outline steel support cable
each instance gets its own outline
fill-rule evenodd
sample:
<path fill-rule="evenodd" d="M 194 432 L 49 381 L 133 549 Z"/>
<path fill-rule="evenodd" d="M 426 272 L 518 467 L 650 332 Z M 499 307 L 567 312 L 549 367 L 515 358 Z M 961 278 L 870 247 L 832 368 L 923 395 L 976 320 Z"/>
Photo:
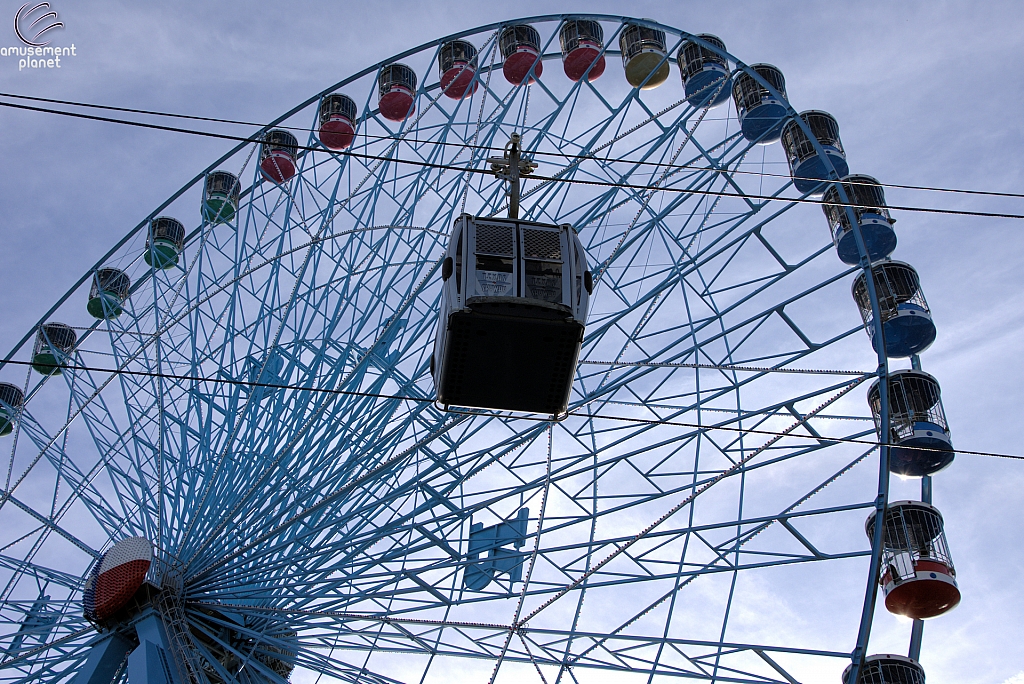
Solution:
<path fill-rule="evenodd" d="M 6 93 L 0 93 L 0 97 L 103 110 L 223 124 L 253 126 L 264 130 L 269 124 L 138 109 Z M 598 158 L 592 153 L 607 147 L 609 143 L 596 148 L 588 155 L 582 156 L 556 152 L 538 151 L 531 153 L 536 156 L 545 156 L 571 160 L 575 163 L 590 160 L 612 163 L 625 163 L 646 166 L 669 166 L 683 170 L 702 170 L 722 173 L 722 171 L 706 167 L 687 165 L 671 165 L 660 162 L 640 161 L 617 158 Z M 1024 193 L 1018 193 L 925 186 L 879 182 L 880 186 L 888 188 L 1024 199 Z M 452 143 L 444 141 L 420 140 L 416 144 L 424 144 L 476 149 L 488 152 L 502 151 L 498 148 L 472 143 Z M 805 180 L 821 180 L 816 178 L 794 177 L 788 174 L 776 174 L 759 171 L 734 170 L 728 173 Z M 396 140 L 396 136 L 375 135 L 360 133 L 362 137 L 380 140 Z M 278 125 L 280 129 L 308 132 L 308 127 Z M 642 124 L 629 129 L 615 140 L 636 131 Z M 862 182 L 850 180 L 847 185 L 870 185 Z M 643 123 L 648 123 L 668 110 L 664 110 Z M 493 65 L 488 70 L 488 79 L 493 69 Z M 674 104 L 670 109 L 685 101 Z"/>
<path fill-rule="evenodd" d="M 716 370 L 779 373 L 832 375 L 857 376 L 875 375 L 875 372 L 851 370 L 813 369 L 777 367 L 750 366 L 739 364 L 707 364 L 701 363 L 645 362 L 603 361 L 580 360 L 578 364 L 625 367 L 683 368 L 701 370 Z"/>
<path fill-rule="evenodd" d="M 263 383 L 233 379 L 163 373 L 148 371 L 136 371 L 73 365 L 61 365 L 63 369 L 110 373 L 114 375 L 123 374 L 196 382 L 209 382 L 260 388 L 293 390 L 382 399 L 401 400 L 424 403 L 434 403 L 434 398 L 399 395 L 283 384 Z M 859 439 L 793 434 L 750 428 L 739 428 L 722 425 L 708 425 L 663 419 L 657 419 L 599 414 L 586 414 L 571 410 L 566 416 L 584 418 L 596 418 L 615 421 L 654 425 L 665 425 L 706 430 L 714 430 L 771 436 L 781 435 L 818 441 L 860 444 L 874 447 L 881 446 L 881 442 Z M 1023 460 L 1024 456 L 1004 453 L 954 449 L 953 453 L 967 455 L 987 456 Z M 529 419 L 525 416 L 498 416 L 484 412 L 464 413 L 468 417 L 501 417 L 513 419 Z M 904 445 L 900 448 L 929 452 L 947 450 L 925 447 Z M 822 371 L 831 374 L 873 376 L 858 372 Z M 8 359 L 0 362 L 18 365 L 31 365 L 31 362 Z M 755 370 L 749 367 L 737 367 L 733 370 Z M 819 371 L 807 370 L 802 372 L 814 373 Z M 722 368 L 732 370 L 728 365 Z M 550 420 L 545 418 L 536 420 L 545 421 Z"/>
<path fill-rule="evenodd" d="M 743 520 L 739 523 L 744 526 L 757 525 L 756 529 L 749 530 L 746 534 L 756 534 L 757 530 L 781 519 L 797 518 L 832 512 L 832 510 L 812 510 L 790 515 L 794 509 L 843 474 L 870 453 L 872 449 L 868 449 L 852 463 L 828 478 L 817 488 L 779 514 L 771 516 L 761 516 Z M 373 515 L 373 510 L 365 506 L 352 509 L 324 524 L 331 527 L 345 527 L 348 521 L 367 518 Z M 346 582 L 348 577 L 338 581 L 325 577 L 321 579 L 312 579 L 294 582 L 291 586 L 324 586 L 328 592 Z M 261 567 L 268 568 L 290 568 L 292 563 L 299 563 L 304 560 L 318 557 L 318 551 L 310 547 L 306 547 L 309 553 L 292 557 L 292 560 L 280 560 Z M 422 509 L 411 512 L 401 524 L 398 519 L 391 519 L 392 530 L 387 533 L 389 537 L 417 527 L 413 519 Z M 353 529 L 345 545 L 361 545 L 365 542 L 370 544 L 379 539 L 375 535 L 379 530 L 371 529 L 358 534 Z M 700 532 L 720 529 L 735 526 L 734 522 L 721 522 L 712 524 L 690 525 L 685 531 Z M 581 545 L 577 543 L 556 545 L 547 549 L 548 554 L 583 548 L 588 548 L 589 544 Z M 557 479 L 559 483 L 572 478 L 581 471 L 572 468 L 568 469 L 559 468 Z M 361 563 L 365 565 L 358 573 L 362 574 L 370 567 L 381 563 L 380 557 L 366 557 Z M 539 481 L 534 481 L 512 491 L 508 495 L 522 494 L 535 488 Z M 674 536 L 680 532 L 673 530 L 663 530 L 650 533 L 647 537 L 654 539 L 664 536 Z M 253 572 L 248 570 L 239 575 L 237 569 L 232 571 L 232 578 L 237 581 L 253 576 Z M 224 584 L 207 582 L 203 586 L 204 591 L 214 591 Z M 605 539 L 604 544 L 616 544 L 627 541 L 628 537 Z M 492 502 L 476 506 L 473 510 L 479 511 L 489 507 Z M 662 492 L 665 497 L 677 494 L 680 490 Z M 392 501 L 397 500 L 394 492 L 388 494 L 387 499 Z M 858 508 L 873 505 L 869 502 L 852 506 Z M 557 533 L 565 523 L 564 521 L 552 529 Z M 318 529 L 324 528 L 310 527 L 309 533 L 316 534 Z M 386 499 L 379 502 L 385 506 L 390 505 Z M 605 512 L 612 513 L 622 509 L 615 508 Z M 697 485 L 703 484 L 706 480 L 698 480 Z M 296 540 L 289 540 L 284 544 L 291 544 Z M 461 563 L 458 558 L 453 555 L 457 563 Z M 688 485 L 682 489 L 691 489 Z M 408 491 L 399 495 L 407 495 Z M 712 471 L 715 476 L 718 471 Z M 554 485 L 560 488 L 560 483 Z M 516 446 L 512 451 L 521 447 Z"/>
<path fill-rule="evenodd" d="M 551 482 L 551 474 L 553 443 L 553 428 L 549 425 L 545 476 L 538 520 L 538 524 L 534 547 L 529 560 L 529 565 L 523 585 L 506 639 L 490 676 L 489 684 L 493 684 L 513 638 L 518 633 L 519 619 L 526 599 L 535 565 L 540 549 L 542 529 L 545 521 L 546 509 Z M 543 681 L 544 677 L 539 667 L 530 653 L 530 657 Z M 523 643 L 529 651 L 524 639 Z"/>
<path fill-rule="evenodd" d="M 422 288 L 425 283 L 430 275 L 430 273 L 426 273 L 428 274 L 424 275 L 423 279 L 420 284 L 419 283 L 418 289 Z M 305 245 L 296 249 L 303 249 L 309 245 L 315 243 L 315 241 L 312 242 L 314 243 L 308 243 Z M 364 393 L 373 396 L 382 396 L 380 395 L 376 395 L 372 393 Z M 436 268 L 437 263 L 433 266 Z M 422 399 L 422 396 L 417 398 Z"/>
<path fill-rule="evenodd" d="M 595 287 L 600 282 L 608 266 L 626 241 L 630 233 L 646 211 L 661 185 L 671 174 L 671 167 L 668 167 L 661 175 L 649 190 L 645 190 L 646 196 L 640 196 L 640 206 L 631 222 L 622 233 L 617 243 L 602 263 L 596 268 Z M 706 106 L 686 134 L 671 158 L 672 165 L 692 139 L 697 129 L 710 108 Z M 646 316 L 637 325 L 638 329 L 646 320 Z M 652 301 L 651 306 L 656 304 Z M 625 352 L 624 348 L 620 354 Z"/>
<path fill-rule="evenodd" d="M 358 504 L 357 508 L 347 511 L 342 517 L 330 519 L 328 526 L 335 527 L 346 524 L 350 520 L 361 519 L 364 523 L 374 517 L 365 504 Z M 472 472 L 462 477 L 462 482 L 466 482 L 494 462 L 528 445 L 520 441 L 520 443 L 512 445 L 473 468 Z M 409 486 L 416 487 L 415 483 L 405 483 L 400 487 L 408 490 L 402 493 L 396 490 L 388 494 L 386 498 L 374 503 L 386 502 L 390 498 L 407 495 Z M 357 535 L 358 527 L 350 530 L 350 535 L 354 535 L 352 543 L 361 540 L 365 541 L 369 539 L 367 531 Z M 470 456 L 471 461 L 488 455 L 480 453 Z M 301 511 L 289 520 L 296 520 L 306 514 Z M 428 471 L 422 471 L 417 475 L 421 479 L 426 477 Z M 309 533 L 315 534 L 324 527 L 310 529 Z M 346 580 L 329 580 L 334 584 L 342 584 Z M 217 586 L 208 582 L 203 585 L 206 589 Z M 325 502 L 320 501 L 314 506 L 310 507 L 310 510 Z M 378 560 L 371 560 L 370 565 L 378 564 Z M 371 529 L 368 534 L 376 534 L 377 530 Z M 424 444 L 431 439 L 421 440 L 420 445 Z M 537 435 L 544 428 L 538 428 Z"/>
<path fill-rule="evenodd" d="M 574 178 L 531 176 L 534 180 L 646 191 L 659 190 L 663 192 L 721 197 L 733 197 L 748 200 L 779 201 L 820 205 L 822 201 L 805 197 L 793 198 L 765 195 L 759 195 L 666 187 L 660 188 L 651 186 Z M 49 113 L 78 118 L 200 136 L 245 143 L 262 143 L 262 136 L 239 136 L 131 121 L 78 113 L 0 102 L 0 106 Z M 489 169 L 476 169 L 451 165 L 393 158 L 353 152 L 331 152 L 332 155 L 400 164 L 407 164 L 428 168 L 492 175 Z M 1024 214 L 947 209 L 898 205 L 887 205 L 887 209 L 912 212 L 995 218 L 1024 219 Z M 853 208 L 871 208 L 864 204 L 835 202 L 831 205 Z M 320 147 L 298 145 L 297 149 L 305 151 L 327 151 Z M 734 173 L 704 169 L 717 173 Z M 395 144 L 401 143 L 403 139 L 396 139 Z"/>
<path fill-rule="evenodd" d="M 714 364 L 675 362 L 621 362 L 580 360 L 580 364 L 621 367 L 625 368 L 632 367 L 673 368 L 684 369 L 740 371 L 763 373 L 777 373 L 852 376 L 874 376 L 878 374 L 870 371 L 835 369 L 818 369 L 750 366 L 739 364 Z M 60 363 L 60 368 L 133 375 L 143 375 L 149 377 L 166 377 L 172 379 L 182 379 L 223 383 L 230 383 L 281 389 L 308 389 L 312 391 L 334 391 L 320 388 L 310 388 L 297 385 L 260 383 L 249 381 L 199 376 L 181 376 L 150 371 L 132 371 L 124 369 L 86 367 Z M 13 359 L 0 359 L 0 364 L 25 365 L 32 365 L 32 362 Z M 366 396 L 378 396 L 384 398 L 410 399 L 423 400 L 415 397 L 367 394 Z M 79 349 L 80 353 L 91 353 L 90 351 Z M 157 336 L 155 333 L 147 336 Z"/>

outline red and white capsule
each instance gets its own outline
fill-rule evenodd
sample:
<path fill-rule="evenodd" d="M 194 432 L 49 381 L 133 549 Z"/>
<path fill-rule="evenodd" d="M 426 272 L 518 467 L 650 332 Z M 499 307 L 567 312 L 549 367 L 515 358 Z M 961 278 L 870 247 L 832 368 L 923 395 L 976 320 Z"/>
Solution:
<path fill-rule="evenodd" d="M 94 568 L 86 583 L 84 600 L 86 616 L 96 620 L 105 620 L 120 611 L 135 594 L 142 585 L 153 561 L 153 548 L 149 540 L 142 537 L 129 537 L 118 542 L 104 554 Z"/>

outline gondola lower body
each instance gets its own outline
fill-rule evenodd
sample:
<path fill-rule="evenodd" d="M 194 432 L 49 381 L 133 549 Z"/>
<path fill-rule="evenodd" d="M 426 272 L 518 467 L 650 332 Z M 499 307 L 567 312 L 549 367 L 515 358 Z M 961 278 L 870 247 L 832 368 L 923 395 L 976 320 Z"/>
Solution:
<path fill-rule="evenodd" d="M 891 613 L 914 619 L 928 619 L 944 614 L 956 606 L 962 598 L 955 580 L 946 566 L 942 563 L 928 560 L 921 560 L 914 563 L 914 575 L 897 581 L 891 571 L 883 578 L 886 608 Z"/>
<path fill-rule="evenodd" d="M 437 385 L 439 402 L 447 406 L 474 407 L 556 415 L 566 410 L 585 326 L 572 319 L 567 307 L 539 302 L 525 304 L 521 298 L 503 297 L 470 298 L 467 308 L 450 314 L 447 321 L 446 337 Z"/>
<path fill-rule="evenodd" d="M 878 261 L 890 255 L 894 250 L 897 244 L 897 237 L 891 223 L 880 215 L 866 215 L 861 218 L 860 229 L 867 251 L 868 256 L 871 261 Z M 836 242 L 837 252 L 840 259 L 845 263 L 852 265 L 860 264 L 860 255 L 853 229 L 841 231 Z"/>

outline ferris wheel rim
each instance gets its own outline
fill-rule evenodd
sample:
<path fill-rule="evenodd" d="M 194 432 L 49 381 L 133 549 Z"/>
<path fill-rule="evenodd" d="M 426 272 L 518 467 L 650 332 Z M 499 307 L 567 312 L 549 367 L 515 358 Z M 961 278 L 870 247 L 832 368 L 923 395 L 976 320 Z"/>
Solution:
<path fill-rule="evenodd" d="M 409 55 L 416 54 L 433 46 L 437 46 L 448 40 L 477 34 L 489 30 L 496 29 L 514 22 L 543 22 L 559 21 L 568 17 L 582 17 L 623 23 L 627 21 L 633 22 L 638 21 L 625 17 L 615 17 L 608 15 L 587 15 L 566 14 L 562 15 L 545 15 L 495 23 L 464 31 L 429 42 L 380 62 L 357 73 L 322 91 L 265 126 L 260 132 L 261 134 L 298 113 L 330 92 L 379 70 L 381 66 Z M 253 143 L 246 141 L 238 145 L 204 170 L 162 204 L 148 217 L 139 224 L 90 270 L 82 278 L 39 322 L 44 323 L 68 298 L 74 294 L 91 275 L 95 269 L 103 266 L 107 260 L 148 224 L 149 220 L 157 216 L 176 199 L 193 187 L 208 173 Z M 36 328 L 34 327 L 14 349 L 16 353 L 31 337 Z M 796 118 L 796 112 L 787 101 L 787 116 Z M 729 54 L 728 58 L 735 62 L 739 68 L 747 69 L 744 65 Z M 690 35 L 673 28 L 671 30 L 682 38 Z M 246 195 L 253 193 L 255 189 L 255 183 L 244 191 Z M 199 228 L 186 239 L 186 244 L 192 244 L 192 240 Z M 269 263 L 257 265 L 256 269 L 266 267 Z M 556 56 L 553 52 L 545 57 L 552 58 Z M 661 27 L 657 22 L 645 22 Z M 425 92 L 422 85 L 418 92 Z M 280 259 L 284 255 L 278 255 L 274 258 Z M 99 320 L 93 327 L 101 325 Z M 828 165 L 829 159 L 823 156 Z"/>

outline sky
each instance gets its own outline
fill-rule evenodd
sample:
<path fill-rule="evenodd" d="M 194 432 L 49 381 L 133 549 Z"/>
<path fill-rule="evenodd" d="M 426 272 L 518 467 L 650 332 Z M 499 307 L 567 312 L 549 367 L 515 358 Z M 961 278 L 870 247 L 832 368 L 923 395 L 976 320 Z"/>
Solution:
<path fill-rule="evenodd" d="M 76 54 L 56 69 L 19 71 L 16 58 L 0 56 L 1 92 L 250 121 L 268 121 L 321 89 L 388 56 L 455 31 L 519 16 L 575 11 L 647 17 L 684 30 L 717 34 L 745 62 L 769 62 L 783 69 L 795 109 L 824 109 L 837 117 L 854 172 L 871 174 L 885 183 L 1023 193 L 1024 108 L 1024 20 L 1015 2 L 563 2 L 356 3 L 118 2 L 55 0 L 51 4 L 66 24 L 60 43 L 76 45 Z M 152 209 L 230 147 L 228 142 L 0 108 L 0 302 L 0 346 L 5 354 L 108 249 Z M 896 212 L 900 259 L 911 261 L 919 273 L 939 331 L 938 341 L 923 356 L 924 368 L 939 379 L 956 446 L 964 449 L 1024 455 L 1019 437 L 1024 396 L 1024 269 L 1024 220 Z M 1006 684 L 1024 681 L 1024 591 L 1019 575 L 1024 562 L 1020 493 L 1024 488 L 1024 461 L 965 455 L 935 479 L 935 504 L 942 510 L 964 600 L 955 611 L 926 625 L 922 661 L 931 683 Z M 889 204 L 1024 214 L 1024 200 L 889 189 Z M 882 612 L 877 618 L 872 653 L 891 645 L 904 651 L 908 629 Z M 11 20 L 22 2 L 0 1 L 0 45 L 15 45 Z M 909 485 L 897 484 L 893 490 L 911 497 Z"/>

